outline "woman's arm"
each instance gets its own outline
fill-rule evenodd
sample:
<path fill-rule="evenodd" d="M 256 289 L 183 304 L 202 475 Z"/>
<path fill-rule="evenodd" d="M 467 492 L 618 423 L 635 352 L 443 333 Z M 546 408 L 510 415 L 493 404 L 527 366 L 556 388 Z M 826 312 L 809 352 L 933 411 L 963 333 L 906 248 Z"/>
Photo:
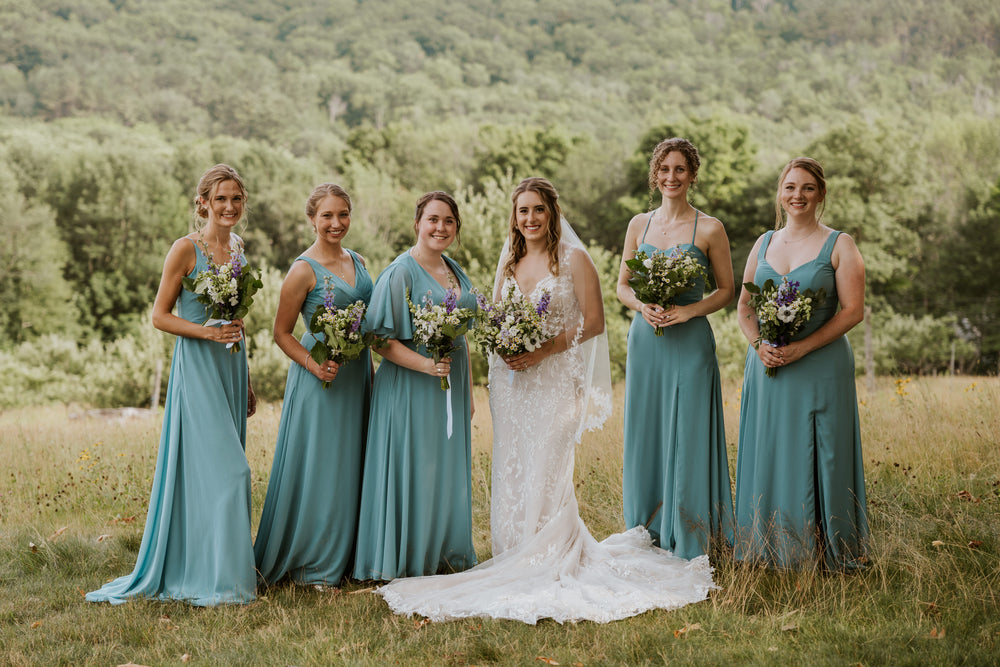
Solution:
<path fill-rule="evenodd" d="M 657 304 L 645 304 L 636 297 L 632 288 L 628 282 L 632 275 L 625 262 L 633 259 L 637 251 L 639 235 L 646 225 L 651 214 L 640 214 L 633 217 L 629 224 L 622 256 L 616 292 L 618 299 L 629 309 L 639 312 L 650 326 L 661 326 L 662 320 L 665 310 Z"/>
<path fill-rule="evenodd" d="M 288 358 L 302 366 L 322 382 L 334 381 L 340 366 L 331 360 L 321 365 L 311 358 L 310 352 L 294 337 L 293 332 L 296 321 L 309 292 L 315 287 L 316 281 L 311 266 L 306 261 L 298 261 L 293 263 L 282 284 L 277 311 L 273 327 L 273 340 Z"/>
<path fill-rule="evenodd" d="M 190 239 L 182 238 L 174 242 L 166 257 L 160 282 L 153 306 L 151 319 L 154 327 L 160 330 L 174 335 L 223 343 L 237 342 L 242 334 L 243 320 L 234 320 L 230 324 L 217 327 L 206 327 L 177 316 L 172 312 L 182 289 L 182 279 L 194 269 L 197 260 L 194 246 Z"/>

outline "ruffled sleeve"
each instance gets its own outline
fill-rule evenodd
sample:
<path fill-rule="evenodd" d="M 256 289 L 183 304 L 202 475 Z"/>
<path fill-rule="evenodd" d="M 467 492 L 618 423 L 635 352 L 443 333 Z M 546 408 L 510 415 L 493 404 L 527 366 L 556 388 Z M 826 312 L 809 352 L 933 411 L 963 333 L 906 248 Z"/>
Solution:
<path fill-rule="evenodd" d="M 366 318 L 366 330 L 374 332 L 379 337 L 397 340 L 409 340 L 413 338 L 413 320 L 406 302 L 407 290 L 413 291 L 413 276 L 406 263 L 407 255 L 401 255 L 388 266 L 379 276 L 375 283 Z"/>

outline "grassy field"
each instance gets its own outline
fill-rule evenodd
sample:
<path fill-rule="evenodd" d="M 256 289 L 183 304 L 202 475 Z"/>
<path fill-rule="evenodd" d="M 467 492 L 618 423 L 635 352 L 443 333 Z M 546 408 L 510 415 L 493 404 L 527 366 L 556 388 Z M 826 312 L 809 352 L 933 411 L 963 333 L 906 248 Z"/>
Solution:
<path fill-rule="evenodd" d="M 84 603 L 83 594 L 132 569 L 141 537 L 161 416 L 120 420 L 75 415 L 73 408 L 33 408 L 0 413 L 0 665 L 226 664 L 310 665 L 335 663 L 456 664 L 806 664 L 810 665 L 941 664 L 995 664 L 1000 661 L 1000 384 L 995 378 L 882 379 L 875 394 L 859 391 L 874 559 L 870 570 L 847 575 L 816 572 L 774 572 L 718 559 L 716 577 L 721 588 L 706 601 L 671 612 L 651 612 L 609 625 L 543 622 L 534 627 L 507 621 L 476 620 L 437 624 L 392 615 L 380 598 L 355 583 L 330 593 L 289 586 L 276 588 L 250 606 L 201 609 L 178 603 L 134 602 L 117 607 Z M 598 435 L 588 435 L 577 455 L 578 494 L 584 519 L 598 539 L 621 529 L 621 412 Z M 489 554 L 488 496 L 490 429 L 486 393 L 477 396 L 473 471 L 475 543 L 481 557 Z M 280 409 L 266 404 L 250 422 L 248 454 L 254 474 L 254 511 L 260 514 Z M 731 469 L 734 474 L 739 386 L 725 386 L 727 429 Z"/>

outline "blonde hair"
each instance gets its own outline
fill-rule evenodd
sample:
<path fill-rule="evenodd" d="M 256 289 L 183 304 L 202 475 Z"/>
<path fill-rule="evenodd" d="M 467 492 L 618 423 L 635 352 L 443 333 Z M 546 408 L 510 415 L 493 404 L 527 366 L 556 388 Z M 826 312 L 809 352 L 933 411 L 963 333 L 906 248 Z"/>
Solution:
<path fill-rule="evenodd" d="M 324 183 L 315 187 L 305 203 L 305 212 L 308 218 L 312 219 L 316 215 L 319 203 L 328 196 L 334 196 L 343 199 L 347 206 L 349 212 L 353 210 L 352 202 L 347 192 L 339 185 L 332 183 Z"/>
<path fill-rule="evenodd" d="M 208 219 L 209 211 L 207 207 L 203 202 L 210 199 L 216 187 L 224 181 L 231 180 L 236 183 L 245 202 L 248 198 L 246 187 L 240 175 L 231 166 L 220 163 L 207 170 L 199 179 L 194 200 L 196 220 L 196 226 L 200 226 L 201 221 Z M 244 204 L 244 217 L 248 209 Z"/>

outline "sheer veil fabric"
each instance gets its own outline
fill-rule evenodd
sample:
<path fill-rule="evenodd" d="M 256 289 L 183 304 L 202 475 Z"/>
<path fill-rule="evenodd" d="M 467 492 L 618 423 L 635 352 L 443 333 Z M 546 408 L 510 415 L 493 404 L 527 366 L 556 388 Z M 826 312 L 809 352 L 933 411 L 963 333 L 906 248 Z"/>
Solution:
<path fill-rule="evenodd" d="M 574 448 L 585 430 L 599 428 L 611 412 L 610 372 L 606 334 L 580 343 L 583 316 L 576 296 L 570 256 L 585 249 L 564 220 L 557 275 L 549 274 L 528 297 L 537 304 L 544 289 L 550 293 L 549 318 L 570 337 L 571 347 L 524 371 L 512 373 L 498 356 L 490 359 L 490 407 L 493 418 L 493 447 L 491 525 L 494 558 L 458 574 L 398 579 L 377 590 L 397 614 L 419 614 L 438 621 L 478 616 L 511 619 L 531 624 L 549 617 L 561 623 L 585 620 L 607 622 L 632 616 L 654 608 L 672 609 L 705 599 L 714 585 L 707 555 L 688 561 L 653 546 L 646 530 L 641 526 L 597 542 L 580 519 L 573 481 Z M 498 271 L 497 286 L 521 290 L 516 281 Z"/>

